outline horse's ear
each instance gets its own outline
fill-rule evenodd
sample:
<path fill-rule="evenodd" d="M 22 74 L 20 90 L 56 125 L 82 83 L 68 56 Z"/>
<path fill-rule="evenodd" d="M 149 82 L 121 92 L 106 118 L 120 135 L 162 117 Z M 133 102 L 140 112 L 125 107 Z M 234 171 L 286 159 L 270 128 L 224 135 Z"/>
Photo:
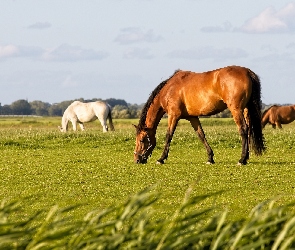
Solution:
<path fill-rule="evenodd" d="M 136 130 L 138 126 L 133 124 L 132 124 L 135 128 Z"/>

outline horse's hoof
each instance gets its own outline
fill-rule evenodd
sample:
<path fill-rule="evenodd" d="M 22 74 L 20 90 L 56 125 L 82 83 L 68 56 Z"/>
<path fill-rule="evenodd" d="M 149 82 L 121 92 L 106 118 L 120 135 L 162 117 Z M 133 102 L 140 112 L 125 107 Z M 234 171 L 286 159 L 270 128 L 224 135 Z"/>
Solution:
<path fill-rule="evenodd" d="M 206 164 L 208 165 L 212 165 L 214 163 L 207 161 Z"/>
<path fill-rule="evenodd" d="M 245 163 L 238 162 L 237 164 L 238 166 L 242 166 L 247 164 L 247 162 Z"/>
<path fill-rule="evenodd" d="M 162 164 L 160 165 L 164 164 L 164 161 L 160 160 L 157 160 L 156 164 Z"/>

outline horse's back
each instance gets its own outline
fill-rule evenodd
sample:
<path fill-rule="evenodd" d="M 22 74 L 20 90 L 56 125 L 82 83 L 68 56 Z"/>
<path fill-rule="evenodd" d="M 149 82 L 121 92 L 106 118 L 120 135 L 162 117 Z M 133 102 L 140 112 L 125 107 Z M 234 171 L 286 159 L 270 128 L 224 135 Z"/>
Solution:
<path fill-rule="evenodd" d="M 244 105 L 243 98 L 247 103 L 252 93 L 252 86 L 253 82 L 252 82 L 250 77 L 253 73 L 256 76 L 254 73 L 247 68 L 238 66 L 229 66 L 216 71 L 216 81 L 213 87 L 216 88 L 221 97 L 223 101 L 230 105 L 233 102 L 238 102 Z"/>
<path fill-rule="evenodd" d="M 72 116 L 74 116 L 79 122 L 83 122 L 82 123 L 96 120 L 96 118 L 94 112 L 93 112 L 89 103 L 84 103 L 76 101 L 75 101 L 72 106 L 72 111 L 73 109 Z"/>
<path fill-rule="evenodd" d="M 290 105 L 288 106 L 281 106 L 277 108 L 276 113 L 276 114 L 279 118 L 282 124 L 287 124 L 294 121 L 295 119 L 295 111 L 294 106 L 290 106 Z"/>
<path fill-rule="evenodd" d="M 91 106 L 94 112 L 97 116 L 100 115 L 98 116 L 103 116 L 107 115 L 109 111 L 109 107 L 105 102 L 97 101 L 95 102 L 93 102 L 92 101 Z"/>
<path fill-rule="evenodd" d="M 77 117 L 77 119 L 81 122 L 87 122 L 96 120 L 98 118 L 103 118 L 109 111 L 109 106 L 104 102 L 98 101 L 94 102 L 84 103 L 79 101 L 75 101 L 68 107 L 67 111 L 67 115 L 73 117 Z"/>
<path fill-rule="evenodd" d="M 187 114 L 196 116 L 203 115 L 210 115 L 218 113 L 222 111 L 231 105 L 240 105 L 244 108 L 251 95 L 252 87 L 251 82 L 249 79 L 249 69 L 238 66 L 231 66 L 223 68 L 201 73 L 186 71 L 178 71 L 167 81 L 167 86 L 163 87 L 163 91 L 164 95 L 162 99 L 162 103 L 167 106 L 170 105 L 174 105 L 185 106 Z M 245 102 L 241 104 L 241 100 L 245 100 Z"/>
<path fill-rule="evenodd" d="M 295 110 L 293 105 L 289 106 L 285 106 L 273 105 L 264 112 L 262 118 L 262 122 L 265 123 L 267 119 L 269 123 L 272 124 L 280 123 L 281 124 L 287 124 L 295 120 Z"/>
<path fill-rule="evenodd" d="M 71 103 L 66 109 L 63 116 L 65 116 L 69 118 L 69 119 L 73 117 L 75 114 L 75 108 L 81 104 L 81 102 L 79 101 L 75 101 Z"/>

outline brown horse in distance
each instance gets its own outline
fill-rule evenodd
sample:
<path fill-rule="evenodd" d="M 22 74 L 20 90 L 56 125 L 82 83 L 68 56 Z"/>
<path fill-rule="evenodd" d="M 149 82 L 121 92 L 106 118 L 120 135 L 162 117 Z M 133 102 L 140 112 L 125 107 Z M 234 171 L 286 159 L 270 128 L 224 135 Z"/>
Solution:
<path fill-rule="evenodd" d="M 281 124 L 288 124 L 294 121 L 295 119 L 295 105 L 284 106 L 274 105 L 273 105 L 265 111 L 264 112 L 262 116 L 262 127 L 264 128 L 266 124 L 270 123 L 274 129 L 277 127 L 281 129 L 282 128 Z"/>
<path fill-rule="evenodd" d="M 249 140 L 256 155 L 261 155 L 265 149 L 261 123 L 261 87 L 259 77 L 253 72 L 250 69 L 238 66 L 229 66 L 224 68 L 202 73 L 198 73 L 187 71 L 177 71 L 168 79 L 159 84 L 150 95 L 149 98 L 143 108 L 139 123 L 136 127 L 136 144 L 134 154 L 134 159 L 135 163 L 146 163 L 156 145 L 156 130 L 159 123 L 164 114 L 167 113 L 168 117 L 168 128 L 166 134 L 166 140 L 164 150 L 157 163 L 163 164 L 168 157 L 169 147 L 178 122 L 181 118 L 189 121 L 207 150 L 208 162 L 210 164 L 214 163 L 214 154 L 206 139 L 198 116 L 211 115 L 218 113 L 228 108 L 231 112 L 234 120 L 238 128 L 242 141 L 242 152 L 238 164 L 246 164 L 249 157 Z"/>

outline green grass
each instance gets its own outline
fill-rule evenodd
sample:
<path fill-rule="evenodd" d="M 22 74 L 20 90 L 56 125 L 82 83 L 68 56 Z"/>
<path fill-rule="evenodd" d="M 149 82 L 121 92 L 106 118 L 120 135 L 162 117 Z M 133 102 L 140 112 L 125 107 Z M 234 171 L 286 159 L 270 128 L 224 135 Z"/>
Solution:
<path fill-rule="evenodd" d="M 133 152 L 135 144 L 135 130 L 131 124 L 137 124 L 138 120 L 114 120 L 116 131 L 104 134 L 98 122 L 86 124 L 86 131 L 60 133 L 57 129 L 61 118 L 24 117 L 22 118 L 0 118 L 0 201 L 0 247 L 4 249 L 50 249 L 54 248 L 61 249 L 126 249 L 127 247 L 137 249 L 185 249 L 195 247 L 192 249 L 237 249 L 243 247 L 250 249 L 268 249 L 272 246 L 280 246 L 283 250 L 294 245 L 294 205 L 284 206 L 294 201 L 295 176 L 294 171 L 295 124 L 285 125 L 283 130 L 274 130 L 268 125 L 264 131 L 268 151 L 261 158 L 251 154 L 249 164 L 245 166 L 236 166 L 241 152 L 241 142 L 235 125 L 231 119 L 201 119 L 207 139 L 214 151 L 216 164 L 206 165 L 206 152 L 188 122 L 181 120 L 172 142 L 169 157 L 164 165 L 155 164 L 163 149 L 167 120 L 163 119 L 159 126 L 157 133 L 158 144 L 147 164 L 137 165 L 133 163 Z M 191 199 L 183 196 L 189 189 Z M 142 192 L 147 187 L 154 187 Z"/>
<path fill-rule="evenodd" d="M 24 200 L 24 214 L 33 211 L 56 204 L 63 207 L 78 204 L 84 204 L 73 212 L 74 218 L 78 218 L 93 209 L 103 209 L 116 204 L 120 204 L 129 197 L 143 189 L 152 185 L 156 185 L 156 191 L 160 193 L 161 197 L 155 205 L 157 212 L 153 215 L 154 219 L 164 218 L 178 207 L 183 198 L 183 194 L 192 183 L 196 183 L 193 194 L 202 195 L 223 190 L 222 194 L 198 204 L 198 209 L 216 203 L 220 209 L 229 209 L 228 220 L 235 220 L 247 216 L 255 205 L 267 199 L 279 196 L 278 205 L 284 204 L 293 200 L 295 192 L 294 155 L 295 141 L 294 137 L 295 127 L 292 123 L 281 130 L 273 130 L 269 125 L 264 131 L 268 149 L 261 158 L 251 154 L 249 164 L 245 166 L 236 166 L 241 152 L 241 144 L 236 126 L 231 119 L 201 119 L 209 143 L 214 150 L 216 165 L 206 165 L 207 156 L 205 150 L 187 121 L 181 121 L 175 133 L 171 146 L 169 157 L 164 165 L 155 164 L 162 153 L 166 128 L 166 119 L 162 121 L 157 132 L 157 137 L 158 144 L 147 164 L 143 165 L 137 165 L 133 163 L 133 152 L 135 144 L 135 131 L 131 124 L 137 124 L 138 120 L 114 120 L 116 131 L 104 134 L 98 122 L 86 124 L 86 131 L 73 133 L 61 133 L 56 129 L 60 122 L 60 118 L 0 118 L 0 171 L 1 175 L 0 186 L 0 199 L 14 200 L 19 198 Z"/>
<path fill-rule="evenodd" d="M 232 221 L 227 220 L 227 209 L 216 212 L 213 207 L 199 206 L 202 202 L 219 194 L 191 195 L 193 187 L 189 187 L 180 203 L 166 218 L 156 220 L 151 217 L 158 212 L 154 210 L 154 205 L 159 198 L 152 188 L 145 189 L 132 196 L 123 204 L 111 206 L 105 209 L 93 210 L 87 213 L 83 217 L 72 219 L 71 213 L 77 206 L 63 208 L 56 205 L 42 209 L 24 216 L 20 216 L 21 202 L 1 202 L 0 207 L 0 249 L 7 249 L 86 249 L 169 249 L 262 249 L 293 249 L 295 245 L 295 213 L 289 208 L 294 206 L 294 202 L 281 206 L 274 206 L 275 200 L 266 201 L 255 206 L 246 218 Z"/>

